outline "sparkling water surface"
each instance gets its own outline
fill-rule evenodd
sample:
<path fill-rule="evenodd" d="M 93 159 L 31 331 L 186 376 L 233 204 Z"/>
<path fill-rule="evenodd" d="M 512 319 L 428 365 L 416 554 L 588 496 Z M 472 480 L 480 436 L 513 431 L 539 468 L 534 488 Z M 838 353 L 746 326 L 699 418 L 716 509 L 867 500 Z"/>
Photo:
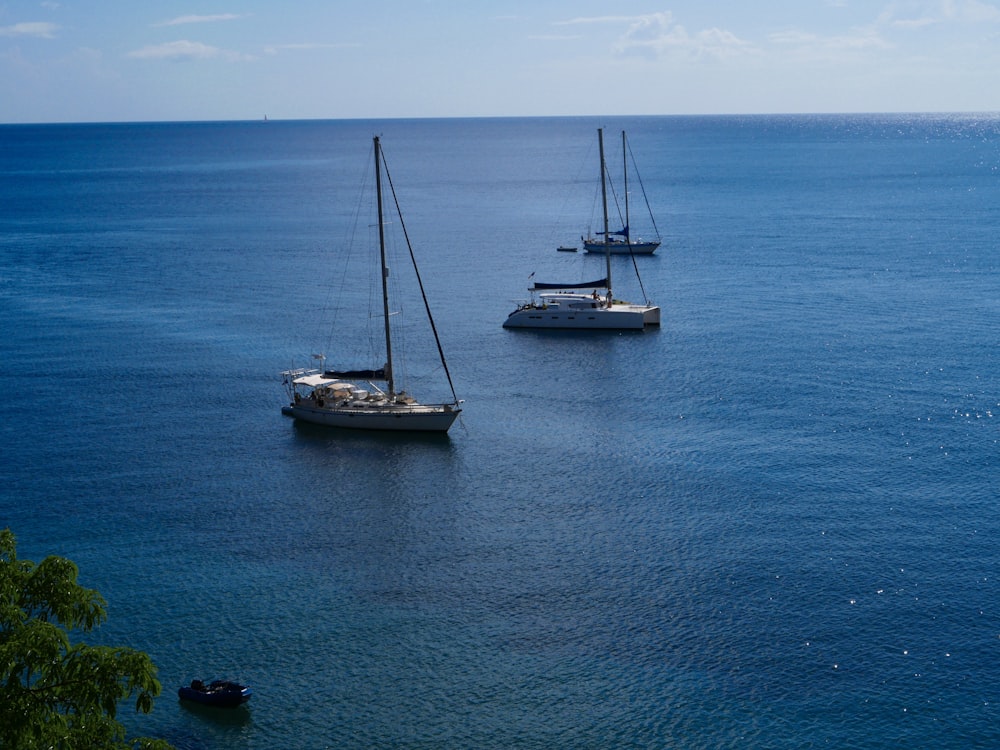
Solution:
<path fill-rule="evenodd" d="M 164 737 L 180 748 L 445 748 L 996 747 L 1000 644 L 998 496 L 1000 119 L 990 115 L 857 115 L 0 126 L 0 319 L 3 329 L 0 524 L 15 530 L 21 557 L 68 556 L 108 601 L 109 619 L 93 639 L 149 652 L 165 688 L 148 718 L 121 711 L 135 731 Z M 448 437 L 357 434 L 297 424 L 282 416 L 279 372 L 328 346 L 332 306 L 364 295 L 337 268 L 374 134 L 380 134 L 464 411 Z M 500 324 L 526 289 L 529 275 L 574 281 L 601 275 L 603 258 L 554 250 L 577 240 L 590 216 L 599 125 L 614 139 L 626 128 L 665 243 L 655 256 L 637 259 L 646 291 L 664 309 L 662 329 L 638 334 L 507 331 Z M 244 679 L 256 691 L 249 708 L 221 714 L 178 703 L 175 688 L 195 676 Z M 613 258 L 617 296 L 639 298 L 626 258 Z M 417 355 L 415 393 L 438 374 Z"/>

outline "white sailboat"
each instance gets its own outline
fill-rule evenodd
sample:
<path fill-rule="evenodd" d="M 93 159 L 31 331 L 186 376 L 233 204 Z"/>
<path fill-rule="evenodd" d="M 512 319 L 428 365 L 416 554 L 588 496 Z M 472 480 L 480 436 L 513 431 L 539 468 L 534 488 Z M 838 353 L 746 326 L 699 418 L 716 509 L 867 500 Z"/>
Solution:
<path fill-rule="evenodd" d="M 296 369 L 284 371 L 282 377 L 290 402 L 281 409 L 284 414 L 306 422 L 334 427 L 376 430 L 447 432 L 461 411 L 461 402 L 457 397 L 423 288 L 413 251 L 404 227 L 403 232 L 440 358 L 453 398 L 449 403 L 421 404 L 404 391 L 397 391 L 393 371 L 392 329 L 390 321 L 385 229 L 382 188 L 383 160 L 380 139 L 376 135 L 373 142 L 381 282 L 385 364 L 381 368 L 348 370 L 326 369 Z M 391 179 L 386 171 L 385 176 L 394 197 Z M 325 354 L 312 356 L 325 362 Z M 385 381 L 384 388 L 374 384 Z"/>
<path fill-rule="evenodd" d="M 589 282 L 565 284 L 535 282 L 529 289 L 531 299 L 518 305 L 508 316 L 503 324 L 503 328 L 641 330 L 648 326 L 660 326 L 660 308 L 647 301 L 643 304 L 632 303 L 614 299 L 612 288 L 611 262 L 612 244 L 608 230 L 608 218 L 606 172 L 603 141 L 603 129 L 598 129 L 604 228 L 602 246 L 606 259 L 606 274 L 604 278 Z"/>
<path fill-rule="evenodd" d="M 604 253 L 632 255 L 652 255 L 661 243 L 653 215 L 643 188 L 642 192 L 653 228 L 657 233 L 656 239 L 645 240 L 640 237 L 633 238 L 631 234 L 628 174 L 628 161 L 629 151 L 625 131 L 622 131 L 623 178 L 624 182 L 624 213 L 623 226 L 621 230 L 609 232 L 608 224 L 606 220 L 602 231 L 596 238 L 593 234 L 587 237 L 581 237 L 584 249 L 587 253 Z"/>

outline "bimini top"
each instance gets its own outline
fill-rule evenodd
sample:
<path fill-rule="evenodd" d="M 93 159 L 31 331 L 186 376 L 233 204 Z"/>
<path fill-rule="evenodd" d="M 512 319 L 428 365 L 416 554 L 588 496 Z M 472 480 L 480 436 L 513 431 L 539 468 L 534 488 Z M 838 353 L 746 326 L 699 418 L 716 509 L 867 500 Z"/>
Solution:
<path fill-rule="evenodd" d="M 564 284 L 560 284 L 540 282 L 535 282 L 530 290 L 546 290 L 569 289 L 596 288 L 608 288 L 608 280 L 606 277 L 599 280 L 581 283 Z"/>
<path fill-rule="evenodd" d="M 301 385 L 315 388 L 316 387 L 327 385 L 339 382 L 339 379 L 332 379 L 322 374 L 317 373 L 310 374 L 297 378 L 293 381 L 295 385 Z M 343 383 L 344 387 L 351 386 L 347 383 Z"/>

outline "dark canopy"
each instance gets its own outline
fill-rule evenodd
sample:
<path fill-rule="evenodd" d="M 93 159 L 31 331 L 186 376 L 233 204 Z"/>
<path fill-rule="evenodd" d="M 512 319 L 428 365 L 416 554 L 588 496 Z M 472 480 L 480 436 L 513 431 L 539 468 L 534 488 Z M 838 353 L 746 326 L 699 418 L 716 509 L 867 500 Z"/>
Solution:
<path fill-rule="evenodd" d="M 560 284 L 539 282 L 535 282 L 532 289 L 537 290 L 571 289 L 590 288 L 608 288 L 608 282 L 607 277 L 602 279 L 588 282 L 567 284 Z"/>

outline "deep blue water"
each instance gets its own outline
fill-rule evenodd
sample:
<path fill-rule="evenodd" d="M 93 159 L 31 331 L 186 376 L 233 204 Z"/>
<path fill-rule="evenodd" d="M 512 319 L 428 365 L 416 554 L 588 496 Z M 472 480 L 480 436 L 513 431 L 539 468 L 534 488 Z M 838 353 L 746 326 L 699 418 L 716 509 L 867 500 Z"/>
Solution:
<path fill-rule="evenodd" d="M 1000 116 L 897 115 L 0 126 L 0 467 L 0 523 L 16 531 L 21 557 L 68 556 L 108 601 L 109 619 L 95 638 L 150 652 L 165 688 L 153 714 L 130 724 L 184 748 L 781 748 L 996 747 L 1000 742 L 1000 521 L 996 510 L 1000 397 Z M 297 425 L 283 416 L 279 371 L 305 359 L 327 335 L 329 298 L 362 294 L 334 269 L 375 133 L 380 133 L 465 413 L 446 439 L 343 433 Z M 638 259 L 646 289 L 663 310 L 662 329 L 635 335 L 506 331 L 500 324 L 525 291 L 528 275 L 591 278 L 604 260 L 554 249 L 577 239 L 589 217 L 597 126 L 626 128 L 665 241 L 657 256 Z M 180 706 L 175 688 L 192 677 L 246 679 L 257 692 L 248 711 L 221 716 Z M 638 296 L 626 286 L 629 259 L 614 259 L 622 296 Z"/>

